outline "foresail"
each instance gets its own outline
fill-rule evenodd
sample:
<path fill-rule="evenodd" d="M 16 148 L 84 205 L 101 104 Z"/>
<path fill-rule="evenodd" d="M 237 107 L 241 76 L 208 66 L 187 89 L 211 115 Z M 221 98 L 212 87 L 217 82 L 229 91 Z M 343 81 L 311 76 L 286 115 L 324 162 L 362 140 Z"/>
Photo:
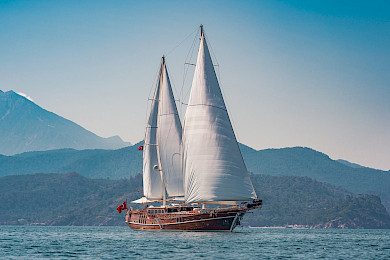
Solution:
<path fill-rule="evenodd" d="M 158 131 L 158 146 L 161 166 L 164 176 L 164 180 L 167 193 L 169 197 L 184 196 L 183 179 L 180 150 L 182 134 L 182 128 L 175 101 L 166 67 L 164 62 L 162 69 L 159 104 Z"/>
<path fill-rule="evenodd" d="M 161 83 L 159 79 L 154 95 L 151 105 L 151 109 L 149 117 L 146 128 L 145 134 L 143 154 L 143 194 L 145 198 L 153 200 L 158 199 L 162 199 L 162 183 L 161 176 L 160 172 L 155 170 L 155 166 L 159 167 L 158 155 L 157 148 L 157 128 L 158 112 L 160 89 Z"/>
<path fill-rule="evenodd" d="M 183 130 L 183 157 L 185 198 L 188 203 L 195 202 L 228 201 L 241 201 L 250 200 L 257 197 L 248 175 L 247 170 L 239 149 L 236 139 L 226 108 L 215 72 L 206 41 L 202 34 L 189 102 L 186 113 Z"/>

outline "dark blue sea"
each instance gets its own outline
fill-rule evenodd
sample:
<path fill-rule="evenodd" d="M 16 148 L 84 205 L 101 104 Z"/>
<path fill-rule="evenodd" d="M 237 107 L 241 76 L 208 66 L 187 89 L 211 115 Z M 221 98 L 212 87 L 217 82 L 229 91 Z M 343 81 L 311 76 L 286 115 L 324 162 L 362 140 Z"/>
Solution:
<path fill-rule="evenodd" d="M 390 259 L 390 230 L 339 230 L 309 229 L 267 229 L 237 228 L 234 233 L 224 232 L 179 232 L 157 231 L 133 231 L 127 227 L 57 227 L 14 226 L 0 226 L 0 259 L 68 259 L 72 258 L 89 259 L 211 259 Z"/>

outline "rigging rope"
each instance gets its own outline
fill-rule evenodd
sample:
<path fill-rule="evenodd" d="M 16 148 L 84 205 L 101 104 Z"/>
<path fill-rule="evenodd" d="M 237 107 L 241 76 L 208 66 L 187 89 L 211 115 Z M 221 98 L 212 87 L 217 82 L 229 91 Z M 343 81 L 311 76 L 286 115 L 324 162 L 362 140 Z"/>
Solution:
<path fill-rule="evenodd" d="M 196 29 L 183 40 L 177 45 L 166 54 L 165 56 L 167 56 L 173 52 L 175 50 L 183 43 L 191 36 L 196 32 L 199 30 L 197 29 Z"/>
<path fill-rule="evenodd" d="M 187 92 L 184 95 L 184 88 L 186 81 L 188 73 L 190 66 L 190 62 L 193 57 L 194 52 L 196 44 L 198 37 L 199 31 L 200 29 L 199 28 L 195 31 L 197 31 L 193 40 L 190 48 L 186 56 L 183 69 L 183 80 L 180 95 L 181 102 L 181 106 L 180 113 L 182 117 L 183 115 L 183 102 L 184 98 L 188 96 L 191 89 L 192 88 L 188 88 Z"/>

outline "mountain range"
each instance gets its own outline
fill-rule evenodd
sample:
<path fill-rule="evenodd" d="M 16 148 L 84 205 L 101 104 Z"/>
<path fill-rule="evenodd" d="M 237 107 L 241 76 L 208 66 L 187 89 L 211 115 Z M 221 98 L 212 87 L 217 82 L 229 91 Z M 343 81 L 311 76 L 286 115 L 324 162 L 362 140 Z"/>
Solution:
<path fill-rule="evenodd" d="M 390 210 L 390 171 L 386 171 L 378 170 L 366 167 L 357 167 L 353 164 L 346 165 L 345 161 L 341 162 L 337 160 L 333 160 L 327 155 L 309 148 L 301 147 L 297 147 L 277 149 L 267 149 L 257 151 L 248 147 L 240 149 L 243 151 L 243 156 L 250 172 L 257 174 L 263 174 L 275 176 L 304 176 L 312 178 L 321 182 L 329 183 L 333 185 L 342 187 L 350 191 L 355 193 L 372 194 L 379 195 L 386 207 Z"/>
<path fill-rule="evenodd" d="M 56 114 L 48 111 L 44 109 L 25 97 L 12 91 L 4 92 L 0 90 L 0 154 L 7 155 L 11 155 L 29 151 L 39 151 L 63 148 L 86 149 L 118 149 L 130 145 L 130 143 L 124 142 L 119 136 L 115 136 L 107 138 L 100 137 L 79 125 Z"/>
<path fill-rule="evenodd" d="M 328 183 L 348 190 L 357 194 L 371 194 L 380 196 L 384 205 L 390 210 L 390 172 L 378 170 L 366 167 L 358 168 L 349 166 L 332 159 L 322 153 L 309 148 L 299 147 L 275 149 L 255 150 L 240 143 L 240 148 L 249 171 L 254 174 L 278 176 L 294 176 L 309 177 L 318 181 Z M 138 150 L 139 143 L 131 146 L 115 150 L 84 150 L 64 149 L 48 151 L 30 152 L 9 156 L 0 156 L 0 176 L 40 173 L 56 173 L 77 172 L 82 175 L 89 178 L 127 179 L 142 172 L 142 152 Z"/>

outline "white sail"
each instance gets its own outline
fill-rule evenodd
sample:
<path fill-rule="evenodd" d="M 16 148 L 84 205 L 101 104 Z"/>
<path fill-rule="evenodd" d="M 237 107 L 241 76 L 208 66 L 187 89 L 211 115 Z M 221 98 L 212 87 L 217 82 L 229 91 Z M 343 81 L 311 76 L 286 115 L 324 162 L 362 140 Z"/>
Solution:
<path fill-rule="evenodd" d="M 161 80 L 159 104 L 158 131 L 157 135 L 160 163 L 164 176 L 164 181 L 167 193 L 171 197 L 184 196 L 183 179 L 180 150 L 182 134 L 182 128 L 175 101 L 166 67 L 163 59 L 161 75 Z"/>
<path fill-rule="evenodd" d="M 145 134 L 143 154 L 143 196 L 150 200 L 163 198 L 162 185 L 161 175 L 159 169 L 159 164 L 157 148 L 157 126 L 158 112 L 160 89 L 161 81 L 159 80 L 157 85 L 151 105 L 151 109 L 149 117 L 146 128 Z M 157 170 L 153 169 L 157 167 Z"/>
<path fill-rule="evenodd" d="M 185 198 L 188 203 L 195 202 L 230 201 L 243 201 L 257 198 L 245 166 L 225 105 L 204 35 L 202 29 L 201 39 L 188 107 L 187 108 L 183 129 L 183 163 L 185 183 Z"/>

